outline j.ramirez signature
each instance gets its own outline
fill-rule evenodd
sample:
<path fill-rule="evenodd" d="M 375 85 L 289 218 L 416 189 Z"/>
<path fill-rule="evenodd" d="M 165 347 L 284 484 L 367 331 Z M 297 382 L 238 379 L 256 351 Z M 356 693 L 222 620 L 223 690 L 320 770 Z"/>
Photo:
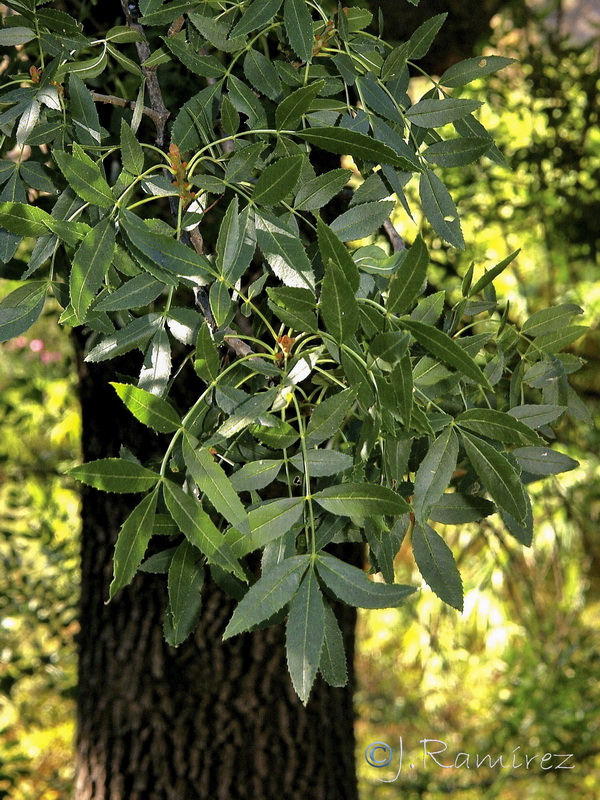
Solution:
<path fill-rule="evenodd" d="M 573 758 L 573 754 L 540 753 L 531 755 L 520 752 L 521 746 L 516 747 L 509 756 L 499 755 L 459 752 L 451 762 L 446 755 L 442 761 L 442 754 L 448 750 L 447 744 L 441 740 L 433 739 L 423 739 L 419 742 L 422 746 L 422 762 L 425 769 L 428 765 L 430 760 L 439 767 L 445 769 L 474 769 L 499 767 L 503 769 L 530 769 L 538 767 L 544 770 L 573 769 L 575 765 L 567 763 Z M 380 768 L 388 766 L 393 761 L 393 750 L 387 742 L 378 741 L 370 743 L 365 751 L 365 759 L 370 766 Z M 387 782 L 393 782 L 398 778 L 402 770 L 404 757 L 403 737 L 399 737 L 398 760 L 398 769 L 395 777 L 391 779 L 378 779 Z M 408 765 L 413 770 L 417 765 L 413 762 Z"/>

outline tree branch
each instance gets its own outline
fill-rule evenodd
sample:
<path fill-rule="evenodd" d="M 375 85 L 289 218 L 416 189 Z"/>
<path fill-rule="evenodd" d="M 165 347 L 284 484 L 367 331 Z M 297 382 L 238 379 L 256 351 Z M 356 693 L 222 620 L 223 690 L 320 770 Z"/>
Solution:
<path fill-rule="evenodd" d="M 163 147 L 166 124 L 170 114 L 164 102 L 156 73 L 156 68 L 142 66 L 141 68 L 146 81 L 151 108 L 155 116 L 153 117 L 156 127 L 156 137 L 155 142 L 158 147 Z M 143 27 L 134 20 L 127 0 L 121 0 L 121 6 L 128 26 L 144 35 Z M 141 64 L 150 57 L 151 51 L 145 37 L 142 41 L 135 43 Z"/>
<path fill-rule="evenodd" d="M 387 219 L 383 224 L 384 229 L 392 246 L 393 252 L 395 253 L 406 249 L 405 243 L 402 237 L 397 232 L 390 219 Z"/>
<path fill-rule="evenodd" d="M 134 111 L 137 105 L 135 101 L 125 99 L 117 96 L 100 94 L 92 91 L 92 98 L 95 102 L 111 104 L 119 107 L 128 108 Z M 144 106 L 142 113 L 151 118 L 157 126 L 160 124 L 161 118 L 160 114 L 150 107 Z"/>

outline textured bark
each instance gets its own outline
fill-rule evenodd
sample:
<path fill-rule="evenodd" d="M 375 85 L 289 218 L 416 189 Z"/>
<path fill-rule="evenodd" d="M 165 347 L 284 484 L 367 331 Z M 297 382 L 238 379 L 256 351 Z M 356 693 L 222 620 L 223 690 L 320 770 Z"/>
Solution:
<path fill-rule="evenodd" d="M 194 637 L 177 649 L 165 645 L 160 624 L 166 600 L 165 576 L 138 575 L 131 586 L 105 606 L 112 573 L 111 557 L 118 528 L 130 507 L 128 497 L 83 490 L 82 578 L 76 800 L 234 800 L 357 799 L 354 757 L 352 686 L 333 690 L 320 680 L 306 709 L 293 692 L 287 672 L 282 625 L 221 642 L 221 635 L 233 609 L 232 601 L 213 585 L 205 587 L 203 613 Z M 106 382 L 111 378 L 105 365 L 84 365 L 78 341 L 84 460 L 117 455 L 122 441 L 143 458 L 149 457 L 159 440 L 151 431 L 136 424 Z M 350 653 L 353 646 L 355 613 L 347 608 L 339 618 Z"/>

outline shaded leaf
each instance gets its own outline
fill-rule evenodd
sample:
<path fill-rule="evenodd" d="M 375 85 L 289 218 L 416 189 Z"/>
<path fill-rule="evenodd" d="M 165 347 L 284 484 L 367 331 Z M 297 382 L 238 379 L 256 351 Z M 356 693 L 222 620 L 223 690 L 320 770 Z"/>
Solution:
<path fill-rule="evenodd" d="M 482 386 L 490 388 L 488 380 L 478 365 L 458 344 L 445 333 L 428 324 L 403 317 L 400 321 L 401 325 L 412 333 L 416 341 L 444 363 L 456 369 L 462 374 Z"/>
<path fill-rule="evenodd" d="M 286 651 L 288 668 L 293 686 L 301 701 L 306 705 L 315 679 L 321 658 L 325 630 L 325 612 L 323 599 L 314 570 L 309 568 L 302 581 L 298 590 L 291 600 L 286 630 Z"/>
<path fill-rule="evenodd" d="M 569 457 L 564 454 L 547 447 L 523 447 L 512 450 L 512 454 L 523 469 L 534 475 L 542 475 L 544 476 L 556 474 L 572 470 L 579 466 L 579 462 Z"/>
<path fill-rule="evenodd" d="M 463 611 L 463 594 L 462 581 L 452 552 L 436 531 L 428 525 L 416 524 L 413 530 L 412 544 L 415 560 L 424 579 L 437 596 L 446 603 L 459 611 Z"/>
<path fill-rule="evenodd" d="M 355 401 L 356 395 L 353 389 L 346 389 L 331 396 L 317 405 L 313 411 L 306 432 L 306 444 L 310 447 L 317 445 L 330 438 L 342 428 L 342 423 Z"/>
<path fill-rule="evenodd" d="M 232 572 L 244 581 L 245 575 L 237 560 L 226 543 L 223 536 L 203 509 L 198 501 L 186 493 L 177 485 L 168 480 L 163 480 L 163 487 L 164 498 L 169 512 L 179 528 L 189 542 L 196 546 L 207 558 L 212 563 L 216 564 L 228 572 Z"/>
<path fill-rule="evenodd" d="M 320 553 L 316 561 L 316 565 L 319 576 L 325 585 L 335 597 L 350 606 L 364 608 L 387 608 L 399 606 L 404 599 L 415 591 L 415 587 L 400 585 L 389 585 L 370 580 L 362 570 L 326 553 Z"/>
<path fill-rule="evenodd" d="M 433 443 L 422 461 L 416 473 L 414 487 L 413 507 L 415 518 L 418 522 L 425 522 L 429 517 L 431 507 L 437 502 L 448 486 L 456 466 L 459 447 L 458 440 L 452 426 L 447 426 Z"/>
<path fill-rule="evenodd" d="M 424 212 L 435 231 L 441 238 L 459 249 L 464 249 L 465 244 L 456 207 L 447 189 L 438 177 L 429 170 L 425 170 L 420 177 L 419 192 Z"/>
<path fill-rule="evenodd" d="M 154 487 L 159 479 L 158 474 L 134 462 L 118 458 L 107 458 L 90 462 L 70 469 L 68 473 L 77 480 L 102 491 L 117 493 L 133 493 L 144 492 Z"/>
<path fill-rule="evenodd" d="M 510 414 L 490 409 L 470 409 L 456 416 L 456 421 L 459 426 L 475 432 L 476 434 L 488 437 L 497 441 L 510 444 L 535 443 L 540 441 L 539 437 L 526 425 L 516 419 Z"/>
<path fill-rule="evenodd" d="M 115 248 L 115 231 L 113 221 L 108 217 L 99 222 L 85 237 L 74 254 L 69 282 L 71 304 L 76 317 L 81 324 L 86 320 L 87 313 L 101 286 L 112 262 Z"/>
<path fill-rule="evenodd" d="M 325 269 L 325 274 L 322 284 L 319 305 L 319 309 L 327 330 L 337 342 L 344 342 L 353 335 L 359 324 L 358 305 L 353 290 L 342 272 L 336 264 L 330 260 Z"/>
<path fill-rule="evenodd" d="M 223 635 L 224 640 L 250 629 L 271 617 L 293 598 L 299 587 L 300 581 L 310 562 L 310 555 L 298 555 L 287 559 L 274 566 L 265 573 L 261 577 L 248 591 L 237 606 Z"/>
<path fill-rule="evenodd" d="M 116 542 L 113 562 L 114 576 L 109 588 L 109 599 L 113 598 L 119 589 L 129 584 L 138 570 L 146 551 L 149 542 L 153 534 L 153 525 L 157 502 L 157 492 L 154 491 L 143 499 L 122 525 Z"/>
<path fill-rule="evenodd" d="M 250 529 L 246 512 L 225 472 L 206 448 L 194 447 L 190 437 L 186 434 L 183 441 L 183 454 L 186 465 L 193 479 L 200 489 L 208 498 L 217 511 L 229 522 L 243 533 L 250 534 Z"/>
<path fill-rule="evenodd" d="M 186 540 L 179 545 L 175 551 L 170 562 L 168 573 L 168 588 L 169 602 L 165 619 L 164 632 L 167 643 L 172 646 L 178 646 L 192 633 L 198 621 L 201 609 L 201 591 L 204 579 L 204 571 L 202 565 L 198 563 L 201 555 L 196 547 Z"/>
<path fill-rule="evenodd" d="M 518 473 L 508 459 L 493 447 L 477 437 L 462 431 L 461 435 L 467 455 L 479 479 L 496 504 L 512 516 L 517 522 L 522 523 L 526 517 L 527 509 L 526 494 Z"/>
<path fill-rule="evenodd" d="M 430 261 L 428 250 L 421 236 L 419 234 L 408 252 L 398 271 L 390 282 L 387 306 L 388 313 L 401 314 L 409 310 L 420 292 L 427 275 L 427 269 Z"/>
<path fill-rule="evenodd" d="M 343 638 L 340 628 L 334 613 L 329 604 L 324 603 L 324 636 L 319 669 L 325 681 L 331 686 L 338 687 L 345 686 L 348 678 Z"/>
<path fill-rule="evenodd" d="M 345 483 L 326 488 L 312 495 L 313 499 L 317 501 L 327 512 L 338 515 L 362 517 L 376 515 L 397 515 L 405 513 L 411 510 L 409 504 L 397 493 L 386 487 L 375 484 L 359 483 Z"/>

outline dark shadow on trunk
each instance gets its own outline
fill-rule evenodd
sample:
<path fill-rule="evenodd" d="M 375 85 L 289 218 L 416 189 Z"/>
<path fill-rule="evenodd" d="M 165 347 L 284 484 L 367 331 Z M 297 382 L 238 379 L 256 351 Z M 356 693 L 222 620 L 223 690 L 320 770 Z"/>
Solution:
<path fill-rule="evenodd" d="M 355 771 L 352 694 L 354 675 L 345 689 L 332 689 L 319 679 L 306 709 L 293 692 L 287 670 L 282 624 L 221 643 L 221 635 L 233 609 L 233 601 L 213 584 L 205 585 L 203 614 L 194 636 L 177 649 L 167 646 L 162 635 L 162 617 L 166 599 L 166 577 L 141 574 L 109 604 L 105 605 L 112 573 L 112 552 L 120 524 L 138 498 L 83 489 L 82 578 L 76 796 L 77 800 L 274 800 L 332 800 L 358 800 Z M 151 457 L 159 438 L 135 422 L 107 382 L 114 376 L 104 364 L 85 364 L 82 359 L 82 338 L 76 340 L 83 425 L 84 461 L 117 455 L 121 441 L 143 459 Z M 349 654 L 353 652 L 356 613 L 351 609 L 337 610 Z M 346 555 L 356 563 L 362 556 L 354 548 Z M 129 372 L 123 358 L 115 369 Z"/>

